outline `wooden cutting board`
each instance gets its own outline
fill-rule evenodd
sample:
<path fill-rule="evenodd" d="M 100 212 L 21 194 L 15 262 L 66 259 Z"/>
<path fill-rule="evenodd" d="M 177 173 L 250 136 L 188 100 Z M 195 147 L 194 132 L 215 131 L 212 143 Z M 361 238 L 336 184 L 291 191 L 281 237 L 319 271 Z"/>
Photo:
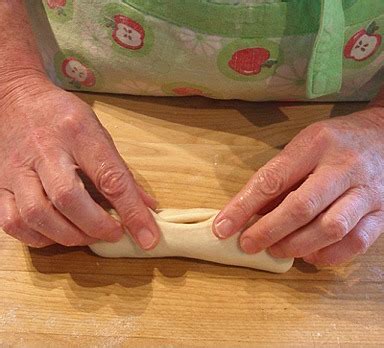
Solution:
<path fill-rule="evenodd" d="M 95 346 L 164 347 L 195 346 L 200 347 L 274 345 L 310 346 L 331 345 L 381 345 L 384 339 L 384 238 L 380 239 L 367 253 L 348 266 L 319 271 L 299 260 L 290 272 L 280 275 L 198 261 L 181 259 L 141 260 L 112 260 L 96 257 L 85 248 L 67 248 L 55 246 L 40 250 L 31 250 L 1 232 L 0 242 L 0 346 Z M 113 137 L 119 150 L 142 185 L 158 199 L 161 208 L 221 208 L 242 186 L 255 170 L 280 151 L 300 130 L 313 122 L 361 109 L 365 104 L 262 104 L 194 98 L 185 99 L 124 97 L 104 95 L 78 94 L 81 98 L 90 104 Z"/>

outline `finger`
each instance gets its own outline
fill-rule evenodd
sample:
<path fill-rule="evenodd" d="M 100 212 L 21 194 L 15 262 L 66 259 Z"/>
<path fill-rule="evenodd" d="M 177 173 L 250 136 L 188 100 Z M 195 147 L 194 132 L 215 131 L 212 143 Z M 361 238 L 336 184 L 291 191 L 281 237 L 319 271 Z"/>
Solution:
<path fill-rule="evenodd" d="M 141 185 L 137 183 L 137 188 L 141 197 L 144 202 L 144 204 L 153 210 L 155 210 L 158 204 L 156 200 L 148 193 L 147 193 Z"/>
<path fill-rule="evenodd" d="M 95 202 L 85 188 L 83 183 L 77 173 L 73 160 L 61 154 L 61 158 L 53 161 L 46 161 L 36 168 L 38 174 L 49 199 L 58 211 L 80 230 L 90 237 L 111 242 L 119 241 L 124 231 L 119 223 L 99 205 Z"/>
<path fill-rule="evenodd" d="M 47 198 L 44 192 L 40 181 L 36 173 L 31 171 L 15 178 L 15 183 L 14 192 L 16 205 L 23 220 L 30 228 L 40 233 L 50 239 L 58 243 L 66 246 L 87 245 L 96 242 L 97 240 L 86 235 L 73 225 L 58 212 Z"/>
<path fill-rule="evenodd" d="M 358 223 L 364 216 L 375 209 L 374 205 L 373 196 L 366 191 L 356 188 L 348 191 L 335 202 L 325 213 L 320 215 L 316 220 L 296 232 L 291 234 L 271 247 L 269 251 L 274 257 L 302 257 L 339 241 L 345 237 Z"/>
<path fill-rule="evenodd" d="M 303 258 L 306 262 L 320 266 L 330 266 L 337 265 L 348 262 L 357 256 L 365 253 L 368 249 L 378 238 L 384 232 L 384 214 L 382 211 L 370 214 L 361 219 L 357 225 L 345 238 L 340 241 L 311 254 L 310 254 Z"/>
<path fill-rule="evenodd" d="M 106 206 L 110 208 L 110 204 L 100 192 L 98 192 L 93 183 L 88 176 L 87 176 L 80 170 L 77 167 L 76 173 L 79 177 L 83 183 L 85 188 L 90 194 L 93 200 L 94 200 L 102 207 L 106 210 Z M 137 186 L 141 196 L 145 204 L 153 210 L 155 210 L 158 204 L 156 200 L 148 193 L 144 189 L 137 181 Z"/>
<path fill-rule="evenodd" d="M 83 151 L 79 149 L 75 154 L 75 158 L 80 167 L 90 178 L 94 183 L 98 189 L 109 201 L 113 205 L 120 217 L 123 224 L 138 244 L 144 249 L 151 249 L 159 242 L 160 233 L 152 215 L 145 204 L 142 198 L 131 173 L 117 151 L 111 144 L 101 141 L 93 144 L 94 149 L 91 153 Z"/>
<path fill-rule="evenodd" d="M 240 239 L 240 243 L 243 250 L 248 253 L 255 253 L 267 248 L 276 243 L 293 232 L 306 225 L 314 219 L 342 194 L 350 187 L 350 181 L 348 177 L 337 171 L 326 168 L 314 172 L 297 190 L 289 194 L 285 199 L 275 210 L 264 216 L 256 223 L 247 229 L 242 235 Z"/>
<path fill-rule="evenodd" d="M 22 242 L 31 247 L 38 248 L 46 247 L 46 246 L 54 244 L 54 242 L 46 237 L 28 227 L 23 221 L 20 216 L 17 209 L 13 194 L 8 191 L 4 190 L 0 190 L 0 226 L 4 231 L 4 232 Z"/>
<path fill-rule="evenodd" d="M 268 204 L 258 211 L 258 215 L 263 216 L 269 213 L 279 206 L 284 200 L 288 195 L 290 193 L 297 190 L 305 181 L 308 178 L 304 178 L 306 179 L 301 180 L 292 187 L 290 188 L 286 191 L 270 202 Z"/>
<path fill-rule="evenodd" d="M 248 221 L 253 215 L 257 214 L 260 210 L 308 175 L 315 167 L 320 156 L 318 148 L 312 144 L 301 144 L 300 141 L 292 141 L 283 151 L 261 168 L 255 174 L 244 187 L 217 216 L 213 225 L 213 231 L 218 238 L 227 238 L 240 230 Z"/>

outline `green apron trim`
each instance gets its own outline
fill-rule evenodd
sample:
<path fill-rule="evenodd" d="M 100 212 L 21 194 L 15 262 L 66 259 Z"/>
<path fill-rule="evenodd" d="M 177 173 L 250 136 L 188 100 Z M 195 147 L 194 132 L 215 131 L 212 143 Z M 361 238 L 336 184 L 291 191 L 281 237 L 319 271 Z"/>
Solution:
<path fill-rule="evenodd" d="M 343 0 L 343 4 L 346 22 L 345 25 L 347 27 L 375 19 L 380 13 L 384 13 L 384 0 Z"/>
<path fill-rule="evenodd" d="M 345 24 L 343 4 L 341 0 L 321 0 L 321 7 L 320 26 L 314 46 L 312 56 L 309 63 L 307 77 L 307 97 L 312 99 L 326 95 L 336 93 L 340 91 L 342 85 L 343 67 L 343 54 L 344 40 Z"/>
<path fill-rule="evenodd" d="M 277 3 L 241 4 L 226 4 L 214 2 L 210 0 L 121 0 L 126 4 L 139 11 L 182 27 L 186 27 L 197 32 L 227 37 L 238 38 L 274 38 L 292 35 L 300 35 L 318 32 L 322 0 L 286 0 Z M 375 18 L 377 14 L 384 11 L 384 0 L 333 0 L 339 4 L 340 2 L 345 12 L 346 27 Z"/>
<path fill-rule="evenodd" d="M 224 4 L 203 0 L 122 0 L 128 5 L 148 14 L 179 26 L 188 28 L 201 33 L 236 38 L 256 38 L 279 37 L 290 35 L 297 35 L 318 32 L 318 20 L 320 13 L 320 5 L 318 0 L 293 0 L 276 3 L 268 3 L 247 5 Z"/>

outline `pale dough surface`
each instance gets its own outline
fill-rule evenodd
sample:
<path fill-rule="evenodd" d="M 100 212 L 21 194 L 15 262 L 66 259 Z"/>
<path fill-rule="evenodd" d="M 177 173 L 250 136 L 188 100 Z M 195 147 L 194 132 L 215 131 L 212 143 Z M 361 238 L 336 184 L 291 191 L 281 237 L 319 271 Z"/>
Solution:
<path fill-rule="evenodd" d="M 143 251 L 137 246 L 129 235 L 124 235 L 121 240 L 115 243 L 99 242 L 89 246 L 94 253 L 100 256 L 111 258 L 118 258 L 122 257 L 139 258 L 180 257 L 199 259 L 218 263 L 253 268 L 278 273 L 283 273 L 289 270 L 293 263 L 293 259 L 278 259 L 273 257 L 265 251 L 252 255 L 242 252 L 238 244 L 239 233 L 226 240 L 219 240 L 211 231 L 212 223 L 219 210 L 211 209 L 188 209 L 184 210 L 174 209 L 166 209 L 157 213 L 153 213 L 157 223 L 163 233 L 160 241 L 156 248 L 150 251 Z M 116 216 L 114 212 L 111 213 Z"/>

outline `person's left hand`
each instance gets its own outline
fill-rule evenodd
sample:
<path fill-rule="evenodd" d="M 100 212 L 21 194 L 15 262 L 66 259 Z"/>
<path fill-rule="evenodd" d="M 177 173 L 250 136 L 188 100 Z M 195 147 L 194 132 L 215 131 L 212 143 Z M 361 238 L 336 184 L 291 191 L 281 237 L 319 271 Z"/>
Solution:
<path fill-rule="evenodd" d="M 255 253 L 267 248 L 274 257 L 303 257 L 305 261 L 319 266 L 340 264 L 349 261 L 357 255 L 364 253 L 384 231 L 384 107 L 370 107 L 369 109 L 346 116 L 315 123 L 302 131 L 288 144 L 282 152 L 260 169 L 255 174 L 245 186 L 216 217 L 213 230 L 217 237 L 226 238 L 241 230 L 255 214 L 266 212 L 258 221 L 244 231 L 240 238 L 240 245 L 246 253 Z"/>

